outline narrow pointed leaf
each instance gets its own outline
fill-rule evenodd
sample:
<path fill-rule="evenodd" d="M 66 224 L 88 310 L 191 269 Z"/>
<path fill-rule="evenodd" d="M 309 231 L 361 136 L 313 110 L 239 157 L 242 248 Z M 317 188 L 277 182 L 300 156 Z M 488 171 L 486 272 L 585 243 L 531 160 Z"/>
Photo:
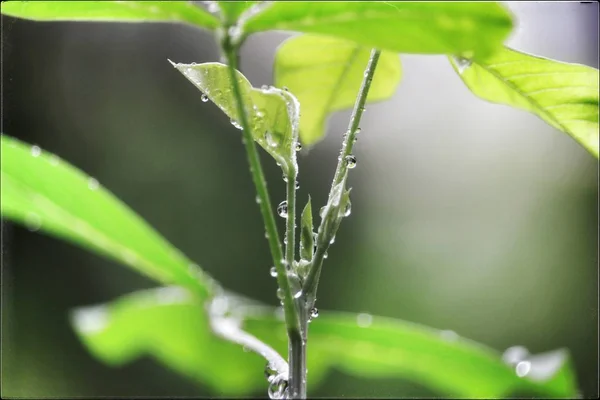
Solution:
<path fill-rule="evenodd" d="M 24 225 L 32 230 L 38 230 L 71 242 L 133 268 L 162 283 L 177 284 L 188 288 L 201 297 L 206 297 L 210 292 L 210 278 L 202 273 L 200 269 L 169 243 L 142 219 L 95 180 L 56 156 L 2 134 L 1 141 L 1 211 L 2 217 Z"/>
<path fill-rule="evenodd" d="M 282 167 L 286 171 L 287 166 L 295 161 L 295 150 L 297 139 L 297 129 L 299 114 L 299 103 L 292 94 L 286 91 L 271 87 L 258 89 L 252 87 L 249 81 L 240 72 L 236 71 L 239 84 L 248 119 L 252 127 L 252 135 L 255 141 L 267 151 Z M 232 123 L 241 129 L 236 100 L 231 85 L 231 81 L 228 66 L 220 63 L 205 63 L 203 64 L 173 64 L 187 79 L 212 101 L 228 116 L 232 119 Z"/>
<path fill-rule="evenodd" d="M 599 154 L 599 70 L 588 66 L 566 63 L 524 53 L 508 48 L 504 48 L 485 60 L 471 63 L 467 60 L 451 58 L 452 65 L 468 88 L 477 96 L 488 101 L 526 110 L 536 115 L 552 126 L 568 134 L 597 158 Z"/>
<path fill-rule="evenodd" d="M 403 53 L 434 54 L 461 54 L 467 52 L 476 57 L 488 55 L 502 44 L 512 29 L 511 17 L 508 11 L 499 4 L 490 2 L 398 2 L 368 1 L 358 2 L 272 2 L 270 6 L 262 11 L 246 18 L 244 29 L 246 34 L 270 30 L 281 30 L 328 35 L 353 41 L 366 47 Z"/>
<path fill-rule="evenodd" d="M 353 106 L 359 91 L 371 49 L 350 41 L 331 37 L 315 35 L 301 35 L 287 40 L 278 48 L 274 64 L 275 86 L 280 87 L 287 87 L 298 99 L 303 108 L 300 120 L 300 138 L 303 144 L 311 145 L 322 139 L 325 133 L 325 123 L 329 114 L 335 111 L 349 108 Z M 399 56 L 395 53 L 383 51 L 380 56 L 377 69 L 368 94 L 368 102 L 380 101 L 390 98 L 395 92 L 401 77 L 401 66 Z"/>
<path fill-rule="evenodd" d="M 444 396 L 463 398 L 500 398 L 523 392 L 535 394 L 542 398 L 555 397 L 572 398 L 576 393 L 576 383 L 568 353 L 564 349 L 529 357 L 529 369 L 523 377 L 518 377 L 514 366 L 507 365 L 499 352 L 458 336 L 452 332 L 435 330 L 411 323 L 379 317 L 324 311 L 310 326 L 308 360 L 310 387 L 323 381 L 331 367 L 355 376 L 399 378 L 421 384 Z M 198 301 L 178 295 L 176 301 L 166 301 L 162 292 L 165 288 L 130 295 L 104 307 L 81 308 L 73 314 L 74 326 L 83 342 L 94 355 L 107 363 L 119 365 L 143 355 L 153 356 L 167 366 L 212 388 L 216 392 L 232 395 L 251 395 L 254 389 L 266 389 L 266 382 L 263 375 L 264 360 L 206 332 L 207 323 Z M 238 310 L 239 315 L 246 315 L 243 328 L 283 354 L 287 351 L 287 339 L 284 322 L 271 307 L 250 305 Z M 400 398 L 403 393 L 389 393 Z"/>
<path fill-rule="evenodd" d="M 300 253 L 301 259 L 307 260 L 311 260 L 313 255 L 314 247 L 313 228 L 311 199 L 309 195 L 307 203 L 302 212 L 301 219 L 301 232 Z"/>
<path fill-rule="evenodd" d="M 214 29 L 219 25 L 219 21 L 211 14 L 188 1 L 128 1 L 8 1 L 2 2 L 1 10 L 2 14 L 15 17 L 40 21 L 93 21 L 116 22 L 174 22 L 187 23 L 201 28 Z"/>

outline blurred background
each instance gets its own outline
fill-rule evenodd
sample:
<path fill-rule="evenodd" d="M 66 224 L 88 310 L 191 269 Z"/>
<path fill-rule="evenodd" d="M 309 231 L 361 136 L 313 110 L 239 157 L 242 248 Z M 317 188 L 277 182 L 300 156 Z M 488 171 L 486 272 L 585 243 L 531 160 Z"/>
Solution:
<path fill-rule="evenodd" d="M 319 292 L 319 309 L 365 312 L 448 329 L 502 351 L 511 345 L 522 345 L 537 353 L 566 346 L 572 353 L 583 395 L 590 399 L 598 396 L 598 162 L 575 141 L 526 112 L 481 101 L 469 92 L 443 56 L 401 56 L 404 77 L 393 99 L 367 107 L 355 153 L 359 164 L 351 173 L 353 212 L 343 223 L 325 264 Z M 275 283 L 268 273 L 271 262 L 239 133 L 213 104 L 201 102 L 200 93 L 167 62 L 206 62 L 220 59 L 213 36 L 197 29 L 167 24 L 35 23 L 2 16 L 2 131 L 54 153 L 89 173 L 158 229 L 163 235 L 229 289 L 276 306 Z M 117 369 L 98 363 L 83 347 L 68 324 L 67 313 L 72 307 L 106 302 L 134 290 L 155 287 L 155 283 L 123 267 L 61 241 L 2 222 L 2 393 L 9 397 L 208 396 L 212 393 L 146 358 Z M 508 43 L 516 49 L 559 60 L 598 67 L 598 3 L 507 3 L 519 22 Z M 331 115 L 327 138 L 308 152 L 301 151 L 299 203 L 304 205 L 309 192 L 317 209 L 325 202 L 350 110 Z M 309 388 L 310 396 L 371 397 L 432 396 L 427 389 L 404 381 L 359 379 L 333 371 L 325 385 Z M 272 63 L 276 46 L 289 36 L 280 32 L 252 36 L 241 51 L 242 70 L 255 86 L 272 83 Z M 277 167 L 268 157 L 263 157 L 273 203 L 284 199 L 284 185 Z"/>

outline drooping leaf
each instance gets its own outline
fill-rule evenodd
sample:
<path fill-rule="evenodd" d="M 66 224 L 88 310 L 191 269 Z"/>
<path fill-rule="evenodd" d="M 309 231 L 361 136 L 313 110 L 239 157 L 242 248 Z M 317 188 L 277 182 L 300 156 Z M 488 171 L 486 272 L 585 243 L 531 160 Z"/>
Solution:
<path fill-rule="evenodd" d="M 371 50 L 354 42 L 331 37 L 315 35 L 301 35 L 287 40 L 278 48 L 274 64 L 275 86 L 286 87 L 298 98 L 302 107 L 300 122 L 300 138 L 303 144 L 310 145 L 322 139 L 325 133 L 325 124 L 327 117 L 331 112 L 353 107 L 359 91 Z M 400 60 L 397 54 L 383 51 L 380 56 L 377 68 L 368 95 L 368 102 L 385 100 L 393 95 L 399 83 L 401 76 Z"/>
<path fill-rule="evenodd" d="M 267 151 L 282 167 L 286 173 L 289 165 L 295 161 L 295 151 L 298 132 L 299 104 L 295 97 L 289 92 L 272 87 L 257 89 L 252 87 L 249 81 L 240 72 L 236 71 L 242 97 L 250 125 L 252 126 L 252 135 L 255 141 Z M 180 72 L 212 101 L 228 116 L 232 119 L 232 124 L 241 130 L 241 124 L 235 96 L 231 84 L 230 72 L 227 65 L 215 62 L 200 64 L 173 64 Z"/>
<path fill-rule="evenodd" d="M 311 260 L 313 255 L 314 247 L 313 229 L 312 211 L 311 200 L 310 195 L 307 202 L 304 208 L 301 215 L 301 228 L 300 249 L 300 253 L 301 259 L 307 260 Z"/>
<path fill-rule="evenodd" d="M 37 230 L 69 241 L 133 268 L 159 282 L 184 286 L 203 298 L 209 295 L 212 280 L 142 219 L 95 180 L 56 156 L 42 151 L 39 147 L 29 145 L 2 134 L 1 139 L 1 213 L 3 217 L 24 225 L 32 230 Z"/>
<path fill-rule="evenodd" d="M 452 65 L 468 88 L 477 96 L 488 101 L 523 109 L 536 115 L 552 126 L 571 136 L 598 159 L 599 153 L 599 70 L 588 66 L 566 63 L 524 53 L 505 47 L 484 61 L 471 62 L 467 60 L 451 58 Z"/>
<path fill-rule="evenodd" d="M 188 23 L 200 28 L 213 29 L 219 26 L 219 21 L 211 14 L 188 1 L 128 1 L 8 1 L 2 2 L 1 9 L 2 14 L 15 17 L 40 21 L 93 21 L 116 22 L 173 22 Z"/>
<path fill-rule="evenodd" d="M 432 54 L 460 54 L 467 53 L 472 57 L 486 56 L 499 47 L 507 37 L 512 28 L 511 14 L 499 4 L 490 2 L 400 2 L 367 1 L 359 2 L 324 2 L 274 2 L 267 8 L 246 18 L 243 29 L 246 34 L 270 30 L 281 30 L 328 35 L 353 41 L 366 47 L 403 53 Z"/>
<path fill-rule="evenodd" d="M 261 357 L 249 352 L 245 352 L 242 347 L 224 340 L 212 333 L 203 303 L 189 296 L 187 292 L 177 287 L 165 287 L 135 293 L 124 296 L 109 304 L 75 309 L 71 315 L 72 324 L 83 343 L 93 355 L 108 365 L 119 366 L 132 361 L 141 356 L 150 356 L 175 371 L 209 388 L 216 394 L 227 396 L 241 395 L 263 387 L 266 393 L 266 381 L 264 374 L 265 361 Z"/>
<path fill-rule="evenodd" d="M 421 383 L 443 396 L 470 398 L 494 398 L 505 397 L 517 392 L 535 393 L 543 397 L 561 397 L 572 398 L 577 390 L 568 354 L 563 350 L 527 357 L 517 369 L 522 376 L 518 376 L 514 365 L 507 365 L 499 352 L 460 337 L 450 331 L 440 331 L 401 321 L 361 314 L 357 315 L 324 311 L 310 326 L 308 347 L 309 391 L 324 379 L 328 370 L 335 368 L 352 375 L 368 377 L 395 377 Z M 262 373 L 265 362 L 260 357 L 206 333 L 206 322 L 197 301 L 177 295 L 178 302 L 164 301 L 162 293 L 163 289 L 128 296 L 104 307 L 81 308 L 74 315 L 74 325 L 82 340 L 94 355 L 108 363 L 118 365 L 145 354 L 157 358 L 166 365 L 224 394 L 251 394 L 250 390 L 266 388 L 266 382 Z M 287 339 L 283 318 L 273 308 L 250 305 L 238 313 L 247 317 L 242 327 L 283 354 L 287 351 Z M 403 393 L 391 393 L 393 397 Z"/>

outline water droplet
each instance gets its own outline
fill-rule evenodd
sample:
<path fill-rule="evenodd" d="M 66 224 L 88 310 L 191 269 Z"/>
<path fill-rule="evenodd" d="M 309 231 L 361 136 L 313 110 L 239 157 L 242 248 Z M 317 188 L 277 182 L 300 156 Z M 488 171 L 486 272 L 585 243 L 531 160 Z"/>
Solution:
<path fill-rule="evenodd" d="M 297 142 L 295 148 L 295 149 L 297 152 L 302 150 L 302 144 L 299 142 Z"/>
<path fill-rule="evenodd" d="M 286 235 L 283 240 L 283 243 L 287 245 L 288 242 L 287 237 Z"/>
<path fill-rule="evenodd" d="M 88 180 L 88 188 L 91 190 L 97 190 L 99 186 L 99 182 L 94 178 L 90 177 Z"/>
<path fill-rule="evenodd" d="M 353 155 L 349 155 L 345 157 L 345 160 L 349 169 L 352 169 L 356 167 L 357 161 L 355 156 Z"/>
<path fill-rule="evenodd" d="M 277 211 L 278 215 L 283 218 L 287 218 L 288 216 L 288 214 L 287 201 L 282 201 L 278 206 Z"/>
<path fill-rule="evenodd" d="M 336 236 L 332 237 L 330 241 L 330 245 L 334 244 L 335 242 L 335 237 Z"/>
<path fill-rule="evenodd" d="M 72 316 L 74 324 L 79 332 L 89 334 L 99 333 L 106 328 L 108 321 L 108 313 L 105 306 L 97 306 L 93 307 L 87 307 L 75 310 Z"/>
<path fill-rule="evenodd" d="M 208 102 L 209 100 L 208 96 L 206 94 L 202 94 L 201 97 L 201 101 L 204 102 Z"/>
<path fill-rule="evenodd" d="M 273 277 L 277 277 L 277 271 L 275 266 L 274 266 L 270 268 L 270 276 Z"/>
<path fill-rule="evenodd" d="M 277 142 L 271 132 L 267 131 L 265 134 L 265 139 L 267 143 L 270 147 L 277 147 Z"/>
<path fill-rule="evenodd" d="M 372 316 L 369 314 L 365 313 L 361 313 L 357 315 L 357 325 L 360 327 L 369 327 L 372 323 Z"/>
<path fill-rule="evenodd" d="M 356 143 L 358 139 L 359 138 L 355 136 L 353 140 L 353 143 Z"/>
<path fill-rule="evenodd" d="M 282 89 L 287 92 L 288 90 L 289 92 L 289 88 L 285 86 L 283 86 Z"/>
<path fill-rule="evenodd" d="M 284 291 L 280 288 L 278 288 L 276 293 L 278 298 L 281 300 L 283 300 L 285 296 L 284 293 Z"/>
<path fill-rule="evenodd" d="M 451 342 L 458 340 L 459 336 L 457 333 L 451 330 L 442 330 L 441 332 L 440 330 L 440 335 L 443 340 Z"/>
<path fill-rule="evenodd" d="M 454 57 L 454 59 L 458 69 L 458 72 L 461 74 L 472 65 L 472 61 L 466 58 L 462 57 Z"/>
<path fill-rule="evenodd" d="M 269 239 L 270 236 L 269 236 L 268 232 L 265 232 L 265 238 L 268 239 Z"/>
<path fill-rule="evenodd" d="M 319 312 L 317 308 L 316 307 L 312 307 L 310 310 L 309 320 L 308 321 L 310 322 L 315 319 L 319 316 Z"/>
<path fill-rule="evenodd" d="M 295 184 L 295 188 L 297 191 L 300 187 L 300 185 L 298 181 L 297 180 Z"/>
<path fill-rule="evenodd" d="M 502 356 L 502 360 L 508 365 L 512 366 L 516 366 L 520 362 L 526 359 L 529 355 L 529 351 L 525 347 L 521 346 L 514 346 L 509 348 L 504 352 Z"/>
<path fill-rule="evenodd" d="M 244 129 L 242 127 L 236 120 L 232 119 L 230 120 L 232 121 L 230 121 L 233 126 L 238 129 L 240 130 Z"/>
<path fill-rule="evenodd" d="M 26 215 L 25 220 L 25 225 L 28 230 L 32 232 L 36 232 L 37 231 L 41 228 L 42 224 L 42 220 L 40 216 L 35 213 L 30 212 Z"/>
<path fill-rule="evenodd" d="M 262 85 L 261 88 L 263 90 L 268 90 L 269 88 L 269 86 L 267 85 Z"/>
<path fill-rule="evenodd" d="M 267 362 L 265 366 L 264 372 L 266 380 L 269 382 L 277 375 L 277 371 L 273 368 L 269 362 Z"/>
<path fill-rule="evenodd" d="M 255 200 L 257 204 L 261 204 L 262 202 L 261 198 L 258 196 L 256 196 Z"/>
<path fill-rule="evenodd" d="M 357 134 L 361 133 L 361 128 L 360 127 L 355 130 L 355 134 Z"/>
<path fill-rule="evenodd" d="M 327 259 L 328 258 L 328 254 L 326 251 L 323 255 L 323 259 Z"/>
<path fill-rule="evenodd" d="M 342 217 L 346 217 L 350 216 L 351 212 L 351 203 L 352 202 L 348 201 L 345 206 L 345 208 L 342 215 L 344 216 Z"/>
<path fill-rule="evenodd" d="M 60 158 L 55 155 L 51 155 L 49 158 L 49 163 L 53 166 L 57 166 L 60 162 Z"/>
<path fill-rule="evenodd" d="M 361 108 L 362 113 L 366 112 L 366 108 L 364 107 Z"/>
<path fill-rule="evenodd" d="M 287 183 L 288 182 L 288 178 L 286 174 L 284 173 L 282 176 L 283 181 Z"/>
<path fill-rule="evenodd" d="M 295 298 L 293 299 L 297 299 L 301 297 L 303 293 L 302 290 L 300 290 L 296 292 L 293 297 Z"/>
<path fill-rule="evenodd" d="M 31 147 L 31 155 L 34 157 L 38 157 L 41 153 L 41 148 L 38 146 L 35 145 Z"/>
<path fill-rule="evenodd" d="M 284 374 L 279 374 L 271 379 L 269 382 L 268 392 L 269 398 L 274 400 L 287 398 L 286 393 L 288 385 L 288 382 Z"/>
<path fill-rule="evenodd" d="M 527 376 L 531 369 L 531 362 L 527 361 L 521 361 L 516 365 L 515 370 L 516 374 L 520 377 L 524 377 Z"/>

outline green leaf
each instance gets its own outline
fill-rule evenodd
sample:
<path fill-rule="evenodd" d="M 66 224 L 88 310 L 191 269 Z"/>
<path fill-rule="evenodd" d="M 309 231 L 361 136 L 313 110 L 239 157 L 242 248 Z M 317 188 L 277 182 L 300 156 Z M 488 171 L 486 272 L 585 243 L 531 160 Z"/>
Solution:
<path fill-rule="evenodd" d="M 464 59 L 451 59 L 452 65 L 468 88 L 477 96 L 488 101 L 523 109 L 536 115 L 552 126 L 571 136 L 598 159 L 599 153 L 599 73 L 597 69 L 583 65 L 566 63 L 524 53 L 505 47 L 484 61 L 471 62 Z"/>
<path fill-rule="evenodd" d="M 56 156 L 42 151 L 39 147 L 29 145 L 2 134 L 1 139 L 1 211 L 2 217 L 23 224 L 31 230 L 40 230 L 46 233 L 74 243 L 121 263 L 127 265 L 160 282 L 184 286 L 204 298 L 211 293 L 211 279 L 203 274 L 201 270 L 155 231 L 142 219 L 95 180 Z"/>
<path fill-rule="evenodd" d="M 236 71 L 244 104 L 252 130 L 252 135 L 255 141 L 267 151 L 281 166 L 286 173 L 290 165 L 295 162 L 295 152 L 298 134 L 297 129 L 299 114 L 299 104 L 295 97 L 289 92 L 272 87 L 254 88 L 241 72 Z M 236 100 L 232 88 L 230 74 L 227 65 L 213 62 L 201 64 L 172 64 L 176 68 L 209 99 L 215 103 L 224 113 L 232 119 L 232 124 L 241 130 Z"/>
<path fill-rule="evenodd" d="M 93 355 L 108 365 L 119 366 L 146 355 L 153 357 L 164 365 L 195 381 L 208 387 L 215 393 L 224 396 L 237 396 L 262 387 L 266 390 L 267 384 L 264 375 L 265 361 L 255 353 L 245 352 L 241 346 L 226 341 L 213 334 L 202 302 L 189 296 L 187 292 L 177 287 L 165 287 L 138 292 L 124 296 L 109 304 L 75 309 L 71 315 L 72 324 L 83 343 Z"/>
<path fill-rule="evenodd" d="M 311 260 L 313 256 L 314 246 L 312 210 L 310 194 L 307 203 L 302 212 L 301 219 L 301 230 L 300 249 L 300 253 L 301 259 L 307 260 Z"/>
<path fill-rule="evenodd" d="M 274 2 L 262 12 L 247 16 L 243 29 L 244 34 L 272 30 L 295 31 L 333 36 L 354 41 L 366 47 L 403 53 L 432 54 L 454 54 L 473 53 L 469 56 L 484 57 L 497 49 L 507 37 L 512 28 L 511 14 L 499 4 L 479 2 L 392 2 L 364 1 L 362 2 Z"/>
<path fill-rule="evenodd" d="M 9 16 L 40 21 L 95 21 L 118 22 L 173 22 L 188 23 L 201 28 L 213 29 L 219 26 L 219 21 L 211 14 L 187 1 L 131 1 L 8 1 L 2 2 L 1 13 Z"/>
<path fill-rule="evenodd" d="M 309 388 L 324 380 L 329 369 L 335 368 L 352 375 L 368 377 L 394 377 L 408 380 L 427 386 L 443 396 L 470 398 L 494 398 L 505 397 L 517 392 L 535 393 L 541 396 L 571 398 L 576 394 L 576 384 L 568 353 L 564 349 L 527 358 L 529 369 L 524 377 L 517 376 L 514 366 L 507 365 L 499 352 L 458 336 L 452 332 L 435 330 L 411 323 L 363 314 L 357 315 L 324 311 L 310 326 L 308 349 Z M 249 353 L 206 332 L 207 323 L 201 310 L 202 304 L 181 294 L 163 295 L 165 288 L 126 296 L 107 306 L 78 309 L 73 315 L 75 328 L 86 346 L 100 359 L 111 364 L 120 365 L 142 355 L 151 355 L 166 365 L 226 395 L 247 395 L 254 389 L 266 390 L 267 383 L 262 373 L 265 362 L 257 355 Z M 282 316 L 269 307 L 248 304 L 238 310 L 238 315 L 245 315 L 244 328 L 283 354 L 287 352 L 287 337 Z M 521 373 L 527 370 L 522 364 Z M 391 393 L 393 397 L 403 393 Z"/>
<path fill-rule="evenodd" d="M 279 87 L 287 87 L 299 100 L 302 107 L 300 122 L 300 139 L 306 145 L 310 145 L 322 139 L 325 133 L 325 122 L 330 112 L 353 107 L 364 76 L 364 71 L 370 56 L 370 49 L 349 41 L 320 35 L 302 35 L 287 40 L 278 48 L 274 64 L 275 85 Z M 401 77 L 401 64 L 397 54 L 390 52 L 382 52 L 374 78 L 371 85 L 367 101 L 372 102 L 388 99 L 394 94 Z"/>
<path fill-rule="evenodd" d="M 254 5 L 258 3 L 257 1 L 219 1 L 217 2 L 221 12 L 225 18 L 226 21 L 231 24 L 235 23 L 240 16 L 247 10 Z"/>

